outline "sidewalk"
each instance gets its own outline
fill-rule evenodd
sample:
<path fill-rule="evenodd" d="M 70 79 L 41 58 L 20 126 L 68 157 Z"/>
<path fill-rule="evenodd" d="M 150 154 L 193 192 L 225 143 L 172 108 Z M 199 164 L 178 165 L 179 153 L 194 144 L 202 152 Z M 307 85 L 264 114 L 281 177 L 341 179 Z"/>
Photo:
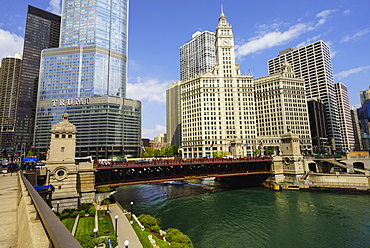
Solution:
<path fill-rule="evenodd" d="M 115 217 L 117 214 L 118 218 L 117 224 L 118 223 L 117 233 L 119 245 L 116 247 L 121 248 L 125 248 L 124 243 L 125 239 L 129 241 L 129 248 L 143 248 L 140 241 L 137 236 L 130 223 L 126 216 L 122 211 L 120 207 L 116 204 L 113 204 L 109 205 L 109 213 L 111 217 L 114 228 L 115 228 Z"/>
<path fill-rule="evenodd" d="M 0 174 L 0 200 L 1 204 L 0 213 L 0 228 L 1 232 L 0 239 L 0 247 L 13 248 L 17 247 L 18 226 L 17 225 L 17 195 L 18 191 L 17 186 L 17 182 L 18 178 L 17 173 L 9 173 L 5 176 L 2 176 L 6 174 Z"/>

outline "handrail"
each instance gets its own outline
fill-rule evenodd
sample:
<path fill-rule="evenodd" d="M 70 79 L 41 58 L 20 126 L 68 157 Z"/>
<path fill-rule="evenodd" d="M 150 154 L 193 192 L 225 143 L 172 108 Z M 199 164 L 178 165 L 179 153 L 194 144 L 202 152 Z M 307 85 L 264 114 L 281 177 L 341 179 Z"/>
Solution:
<path fill-rule="evenodd" d="M 24 175 L 20 173 L 23 181 L 28 191 L 34 205 L 40 218 L 46 232 L 53 245 L 53 247 L 57 248 L 74 247 L 72 248 L 79 247 L 83 248 L 78 242 L 72 235 L 68 230 L 56 216 L 55 214 L 45 202 L 42 198 L 33 187 L 30 182 L 26 179 Z"/>

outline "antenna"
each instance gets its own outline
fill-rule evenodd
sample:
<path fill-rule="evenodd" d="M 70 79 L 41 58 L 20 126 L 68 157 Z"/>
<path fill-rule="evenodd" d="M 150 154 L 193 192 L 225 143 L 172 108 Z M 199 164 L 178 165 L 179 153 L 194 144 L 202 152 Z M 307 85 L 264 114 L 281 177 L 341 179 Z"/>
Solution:
<path fill-rule="evenodd" d="M 223 4 L 221 4 L 221 13 L 224 13 L 223 8 Z"/>

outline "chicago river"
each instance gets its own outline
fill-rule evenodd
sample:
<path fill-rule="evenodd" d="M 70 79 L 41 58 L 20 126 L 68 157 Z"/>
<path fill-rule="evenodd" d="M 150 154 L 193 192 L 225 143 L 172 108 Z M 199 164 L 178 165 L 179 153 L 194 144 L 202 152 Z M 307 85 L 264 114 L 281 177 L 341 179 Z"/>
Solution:
<path fill-rule="evenodd" d="M 370 195 L 364 193 L 281 191 L 274 191 L 260 187 L 248 187 L 240 183 L 204 181 L 194 180 L 183 186 L 171 185 L 166 186 L 150 184 L 120 187 L 115 195 L 118 202 L 126 209 L 130 208 L 130 201 L 134 202 L 133 213 L 137 215 L 144 214 L 150 214 L 161 219 L 161 226 L 164 230 L 171 227 L 178 229 L 191 238 L 195 247 L 203 248 L 226 247 L 370 247 L 370 210 L 369 205 Z"/>

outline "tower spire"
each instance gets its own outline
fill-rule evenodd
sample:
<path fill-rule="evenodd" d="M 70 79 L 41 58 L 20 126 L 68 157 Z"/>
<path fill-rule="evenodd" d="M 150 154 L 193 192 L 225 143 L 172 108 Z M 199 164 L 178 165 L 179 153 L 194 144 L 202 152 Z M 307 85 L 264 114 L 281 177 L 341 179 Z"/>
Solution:
<path fill-rule="evenodd" d="M 221 4 L 221 14 L 223 14 L 224 13 L 223 8 L 223 4 Z"/>

